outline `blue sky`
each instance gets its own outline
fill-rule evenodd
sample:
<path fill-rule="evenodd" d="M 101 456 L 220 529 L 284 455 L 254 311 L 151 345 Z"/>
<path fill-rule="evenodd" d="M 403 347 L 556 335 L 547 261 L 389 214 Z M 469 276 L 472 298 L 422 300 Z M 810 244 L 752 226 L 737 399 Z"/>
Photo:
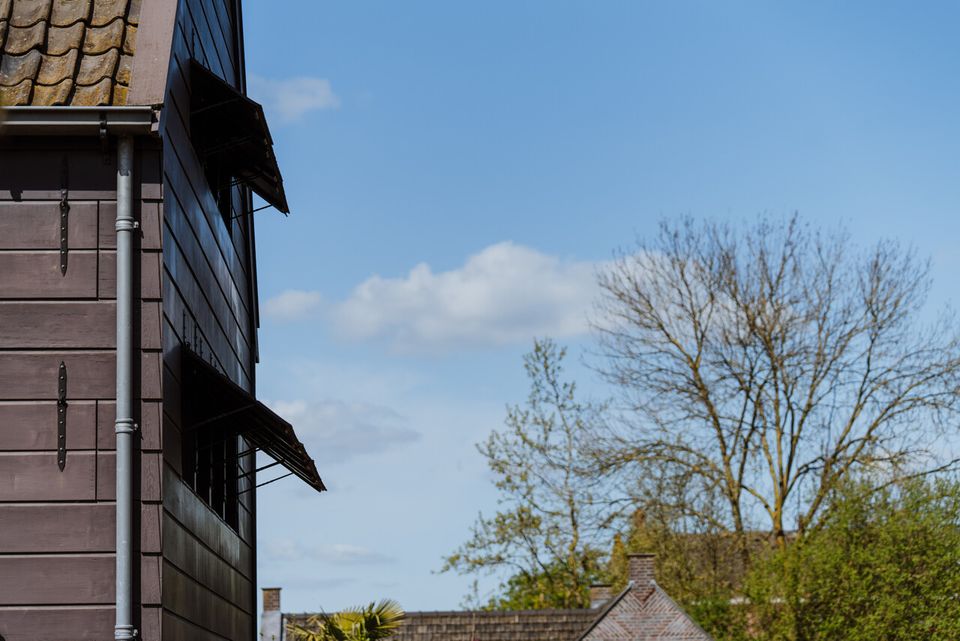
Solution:
<path fill-rule="evenodd" d="M 470 579 L 436 572 L 444 556 L 465 540 L 478 511 L 493 512 L 497 501 L 482 459 L 472 445 L 503 423 L 504 407 L 527 396 L 520 358 L 536 335 L 552 335 L 573 348 L 571 371 L 592 395 L 606 392 L 575 359 L 591 343 L 585 320 L 597 291 L 592 274 L 615 249 L 653 231 L 659 219 L 683 214 L 733 220 L 797 211 L 816 225 L 846 224 L 860 241 L 896 237 L 933 259 L 934 304 L 955 301 L 960 229 L 960 52 L 956 45 L 957 3 L 817 2 L 387 2 L 246 1 L 244 15 L 250 92 L 266 106 L 293 214 L 286 219 L 268 210 L 257 215 L 262 322 L 258 394 L 291 419 L 315 456 L 331 492 L 316 496 L 290 479 L 259 490 L 259 583 L 284 587 L 284 610 L 334 609 L 391 595 L 409 609 L 455 609 L 468 589 Z"/>

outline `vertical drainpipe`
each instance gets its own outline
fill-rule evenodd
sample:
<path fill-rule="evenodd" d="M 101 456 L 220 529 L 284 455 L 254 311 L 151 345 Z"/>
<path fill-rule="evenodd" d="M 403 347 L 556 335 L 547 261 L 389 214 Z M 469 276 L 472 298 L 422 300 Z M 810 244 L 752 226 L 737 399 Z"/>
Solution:
<path fill-rule="evenodd" d="M 116 264 L 117 268 L 116 281 L 117 334 L 116 339 L 116 454 L 116 607 L 115 640 L 128 641 L 136 639 L 137 631 L 134 626 L 133 581 L 134 522 L 133 518 L 134 450 L 136 430 L 133 414 L 134 379 L 133 374 L 134 304 L 134 232 L 139 227 L 133 215 L 133 138 L 128 135 L 119 136 L 117 154 Z"/>

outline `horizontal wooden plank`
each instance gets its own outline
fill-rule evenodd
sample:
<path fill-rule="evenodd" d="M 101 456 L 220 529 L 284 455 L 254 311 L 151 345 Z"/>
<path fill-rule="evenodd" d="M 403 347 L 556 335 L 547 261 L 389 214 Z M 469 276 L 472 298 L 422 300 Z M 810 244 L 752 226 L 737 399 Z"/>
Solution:
<path fill-rule="evenodd" d="M 248 638 L 253 625 L 253 617 L 230 603 L 207 588 L 197 583 L 170 563 L 165 561 L 162 570 L 162 582 L 164 598 L 164 607 L 183 618 L 228 639 L 239 639 Z"/>
<path fill-rule="evenodd" d="M 114 607 L 110 606 L 68 608 L 52 606 L 52 607 L 0 608 L 0 633 L 6 641 L 102 641 L 106 639 L 113 639 L 115 619 Z M 142 641 L 147 641 L 149 637 L 144 636 Z"/>
<path fill-rule="evenodd" d="M 161 625 L 162 607 L 151 605 L 141 607 L 141 612 L 139 630 L 140 636 L 137 638 L 141 641 L 161 641 Z"/>
<path fill-rule="evenodd" d="M 0 550 L 7 554 L 56 553 L 109 553 L 115 550 L 115 505 L 111 503 L 70 503 L 24 504 L 0 504 Z M 141 553 L 161 553 L 161 518 L 162 506 L 158 503 L 142 503 L 139 527 L 141 534 Z"/>
<path fill-rule="evenodd" d="M 64 471 L 58 469 L 57 452 L 0 453 L 0 502 L 95 500 L 96 482 L 96 454 L 92 452 L 72 452 L 68 451 Z"/>
<path fill-rule="evenodd" d="M 0 201 L 0 250 L 35 250 L 39 249 L 60 250 L 60 207 L 58 201 L 36 202 L 8 202 Z M 96 249 L 98 233 L 98 206 L 96 202 L 70 202 L 68 214 L 68 246 L 71 250 Z"/>
<path fill-rule="evenodd" d="M 202 305 L 209 306 L 217 319 L 227 332 L 231 331 L 231 326 L 236 325 L 245 338 L 249 328 L 246 327 L 248 310 L 239 298 L 230 299 L 235 293 L 229 289 L 223 290 L 210 270 L 205 260 L 189 259 L 178 239 L 166 243 L 167 248 L 163 257 L 168 276 L 184 294 L 185 298 L 191 302 L 191 308 L 198 311 L 200 308 L 188 294 L 188 289 L 197 289 L 203 296 Z"/>
<path fill-rule="evenodd" d="M 156 451 L 161 449 L 160 419 L 161 407 L 161 401 L 142 401 L 140 407 L 139 424 L 141 436 L 141 449 Z M 116 442 L 115 428 L 116 406 L 114 401 L 98 401 L 97 406 L 97 448 L 102 451 L 114 450 Z"/>
<path fill-rule="evenodd" d="M 54 401 L 31 402 L 0 402 L 0 450 L 56 450 L 58 446 L 57 405 Z M 73 401 L 68 404 L 66 421 L 67 431 L 67 445 L 70 450 L 95 450 L 97 428 L 95 403 L 91 401 Z M 0 544 L 0 550 L 5 549 Z"/>
<path fill-rule="evenodd" d="M 254 587 L 250 580 L 213 553 L 180 524 L 172 519 L 165 519 L 163 523 L 164 559 L 202 585 L 210 589 L 239 608 L 251 614 L 255 613 Z"/>
<path fill-rule="evenodd" d="M 163 499 L 165 511 L 169 514 L 164 518 L 174 518 L 228 564 L 248 578 L 253 578 L 253 555 L 251 547 L 246 543 L 195 494 L 183 482 L 173 471 L 169 465 L 165 465 L 163 480 L 164 495 Z"/>
<path fill-rule="evenodd" d="M 161 576 L 162 557 L 158 554 L 153 554 L 149 555 L 141 555 L 140 594 L 140 602 L 144 605 L 161 605 L 162 591 Z"/>
<path fill-rule="evenodd" d="M 0 299 L 91 298 L 97 298 L 97 252 L 86 250 L 68 251 L 68 267 L 65 275 L 61 273 L 59 251 L 12 252 L 0 252 Z"/>
<path fill-rule="evenodd" d="M 140 355 L 141 373 L 141 396 L 143 400 L 162 400 L 162 390 L 161 386 L 162 372 L 162 364 L 161 366 L 162 354 L 160 351 L 142 351 Z"/>
<path fill-rule="evenodd" d="M 108 301 L 0 302 L 0 349 L 54 349 L 58 348 L 99 349 L 113 349 L 116 343 L 116 304 Z M 158 320 L 149 327 L 158 327 L 153 336 L 146 336 L 159 344 Z"/>
<path fill-rule="evenodd" d="M 139 206 L 139 217 L 141 234 L 140 243 L 140 248 L 144 250 L 159 250 L 161 246 L 161 203 L 153 202 L 136 201 Z M 112 249 L 116 247 L 116 231 L 115 227 L 116 213 L 116 201 L 99 201 L 99 248 L 104 249 Z"/>
<path fill-rule="evenodd" d="M 207 306 L 193 279 L 187 279 L 175 285 L 165 276 L 165 294 L 163 302 L 163 312 L 171 325 L 180 319 L 177 331 L 181 334 L 185 333 L 184 342 L 194 351 L 199 353 L 218 370 L 225 373 L 234 383 L 245 389 L 249 389 L 251 384 L 246 368 L 251 366 L 249 347 L 237 330 L 236 325 L 227 325 L 232 331 L 232 339 L 225 334 L 213 311 Z M 188 285 L 189 289 L 182 291 L 178 287 Z"/>
<path fill-rule="evenodd" d="M 172 198 L 166 198 L 164 222 L 174 225 L 175 236 L 178 240 L 187 233 L 193 233 L 212 268 L 225 277 L 234 279 L 235 285 L 245 304 L 249 304 L 245 288 L 247 264 L 238 253 L 211 192 L 204 179 L 196 180 L 204 174 L 179 113 L 172 113 L 163 134 L 169 139 L 171 153 L 164 154 L 165 181 Z M 221 284 L 226 285 L 226 279 Z"/>
<path fill-rule="evenodd" d="M 161 500 L 160 479 L 161 453 L 157 452 L 140 452 L 140 476 L 139 483 L 141 500 L 158 502 Z M 97 500 L 114 501 L 116 494 L 116 461 L 115 452 L 100 452 L 98 456 L 97 483 Z"/>
<path fill-rule="evenodd" d="M 141 502 L 141 525 L 140 529 L 141 537 L 141 552 L 146 553 L 162 553 L 162 535 L 163 507 L 161 502 Z"/>
<path fill-rule="evenodd" d="M 162 627 L 162 637 L 163 641 L 231 641 L 210 631 L 200 627 L 195 623 L 188 621 L 168 610 L 164 609 L 162 613 L 161 623 Z"/>
<path fill-rule="evenodd" d="M 83 555 L 0 555 L 0 606 L 113 605 L 115 592 L 115 559 L 113 554 Z M 141 601 L 146 604 L 159 604 L 161 583 L 160 578 L 160 556 L 144 555 L 140 558 L 141 590 Z M 0 629 L 0 634 L 6 635 L 6 631 Z"/>
<path fill-rule="evenodd" d="M 182 438 L 180 430 L 170 417 L 164 411 L 163 424 L 164 461 L 173 468 L 177 475 L 182 475 Z"/>
<path fill-rule="evenodd" d="M 0 504 L 0 549 L 5 553 L 70 553 L 113 552 L 115 545 L 115 505 L 104 503 L 100 504 L 34 504 L 30 505 Z"/>
<path fill-rule="evenodd" d="M 112 555 L 89 555 L 0 556 L 0 605 L 109 604 L 114 603 L 115 577 L 115 561 Z"/>
<path fill-rule="evenodd" d="M 0 400 L 35 400 L 56 399 L 58 394 L 59 365 L 62 360 L 67 367 L 68 381 L 68 400 L 114 398 L 116 390 L 115 381 L 116 355 L 111 352 L 32 352 L 0 353 Z"/>
<path fill-rule="evenodd" d="M 161 255 L 159 251 L 145 251 L 140 254 L 141 261 L 139 298 L 159 300 L 161 296 Z M 100 298 L 111 299 L 116 297 L 116 256 L 115 251 L 100 251 L 99 261 L 98 294 Z"/>
<path fill-rule="evenodd" d="M 72 200 L 116 199 L 116 154 L 111 151 L 105 154 L 98 146 L 95 137 L 87 141 L 71 141 L 69 145 L 63 144 L 58 148 L 32 144 L 18 147 L 7 146 L 0 155 L 0 200 L 24 201 L 39 200 L 59 201 L 64 176 L 68 190 L 68 198 Z"/>

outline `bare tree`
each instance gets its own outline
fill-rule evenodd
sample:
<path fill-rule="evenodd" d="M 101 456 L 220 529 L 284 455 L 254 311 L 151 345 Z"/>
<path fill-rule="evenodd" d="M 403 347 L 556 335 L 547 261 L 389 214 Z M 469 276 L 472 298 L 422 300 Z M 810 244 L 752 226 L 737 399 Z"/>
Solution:
<path fill-rule="evenodd" d="M 685 480 L 695 478 L 719 492 L 725 507 L 719 524 L 739 534 L 746 557 L 746 531 L 765 521 L 782 546 L 788 527 L 802 532 L 816 524 L 831 488 L 862 467 L 921 474 L 952 463 L 946 445 L 938 440 L 958 409 L 960 382 L 960 342 L 953 317 L 945 313 L 932 323 L 920 323 L 930 284 L 927 264 L 892 241 L 862 251 L 844 231 L 826 233 L 803 224 L 795 217 L 784 220 L 765 219 L 739 228 L 689 220 L 663 224 L 656 239 L 622 255 L 599 276 L 603 294 L 595 324 L 601 339 L 604 375 L 621 389 L 631 417 L 601 452 L 606 466 L 621 469 L 637 465 Z M 694 501 L 682 506 L 692 519 L 717 520 L 715 513 Z"/>

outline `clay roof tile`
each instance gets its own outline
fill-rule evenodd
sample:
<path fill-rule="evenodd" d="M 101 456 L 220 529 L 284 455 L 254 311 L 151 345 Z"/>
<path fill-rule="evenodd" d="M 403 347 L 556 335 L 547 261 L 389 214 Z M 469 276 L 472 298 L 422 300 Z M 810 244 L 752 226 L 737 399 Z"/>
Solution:
<path fill-rule="evenodd" d="M 60 55 L 71 49 L 79 49 L 82 45 L 85 29 L 84 23 L 79 22 L 67 27 L 61 27 L 51 26 L 48 31 L 47 36 L 47 45 L 46 52 L 49 54 Z"/>
<path fill-rule="evenodd" d="M 13 3 L 9 18 L 11 25 L 21 27 L 28 27 L 42 21 L 46 21 L 50 15 L 52 0 L 13 0 Z"/>
<path fill-rule="evenodd" d="M 127 22 L 134 25 L 139 25 L 139 21 L 141 10 L 141 0 L 131 0 L 130 7 L 128 11 L 127 18 Z"/>
<path fill-rule="evenodd" d="M 22 55 L 4 55 L 0 64 L 0 85 L 9 87 L 17 85 L 26 79 L 33 79 L 37 75 L 42 57 L 41 53 L 37 50 L 32 50 Z"/>
<path fill-rule="evenodd" d="M 110 49 L 105 53 L 97 55 L 84 55 L 80 61 L 80 67 L 76 79 L 77 85 L 93 85 L 105 78 L 112 78 L 119 58 L 119 50 L 115 49 Z"/>
<path fill-rule="evenodd" d="M 53 6 L 51 18 L 51 24 L 58 26 L 68 26 L 81 21 L 85 21 L 89 18 L 90 12 L 90 0 L 57 0 Z"/>
<path fill-rule="evenodd" d="M 44 40 L 46 29 L 46 22 L 39 22 L 30 27 L 21 27 L 9 26 L 3 46 L 4 53 L 19 55 L 25 53 L 31 49 L 42 47 Z"/>
<path fill-rule="evenodd" d="M 104 26 L 116 19 L 124 17 L 127 9 L 128 0 L 95 0 L 93 14 L 90 23 L 94 26 Z"/>
<path fill-rule="evenodd" d="M 119 64 L 115 75 L 117 82 L 125 85 L 129 85 L 131 80 L 131 73 L 133 58 L 131 55 L 122 55 L 120 58 Z"/>
<path fill-rule="evenodd" d="M 32 104 L 42 106 L 65 105 L 69 98 L 71 90 L 73 86 L 73 80 L 67 79 L 53 85 L 36 85 L 34 89 Z"/>
<path fill-rule="evenodd" d="M 119 84 L 114 84 L 112 103 L 114 105 L 125 105 L 127 101 L 127 95 L 129 90 L 127 86 Z"/>
<path fill-rule="evenodd" d="M 97 54 L 106 52 L 109 48 L 119 48 L 122 44 L 122 39 L 124 31 L 124 23 L 122 19 L 117 19 L 106 26 L 100 27 L 88 27 L 85 36 L 83 44 L 83 53 Z"/>
<path fill-rule="evenodd" d="M 131 55 L 135 52 L 136 46 L 136 41 L 138 30 L 136 26 L 130 25 L 126 25 L 123 47 L 124 53 Z"/>
<path fill-rule="evenodd" d="M 39 71 L 35 81 L 42 85 L 52 85 L 57 84 L 66 79 L 72 79 L 76 71 L 77 65 L 78 51 L 74 49 L 62 55 L 47 55 L 43 56 Z"/>
<path fill-rule="evenodd" d="M 31 94 L 32 84 L 32 80 L 25 80 L 14 86 L 0 86 L 0 106 L 19 106 L 29 104 Z"/>
<path fill-rule="evenodd" d="M 105 78 L 92 86 L 77 86 L 70 104 L 78 106 L 98 106 L 111 104 L 113 82 L 111 78 Z"/>

